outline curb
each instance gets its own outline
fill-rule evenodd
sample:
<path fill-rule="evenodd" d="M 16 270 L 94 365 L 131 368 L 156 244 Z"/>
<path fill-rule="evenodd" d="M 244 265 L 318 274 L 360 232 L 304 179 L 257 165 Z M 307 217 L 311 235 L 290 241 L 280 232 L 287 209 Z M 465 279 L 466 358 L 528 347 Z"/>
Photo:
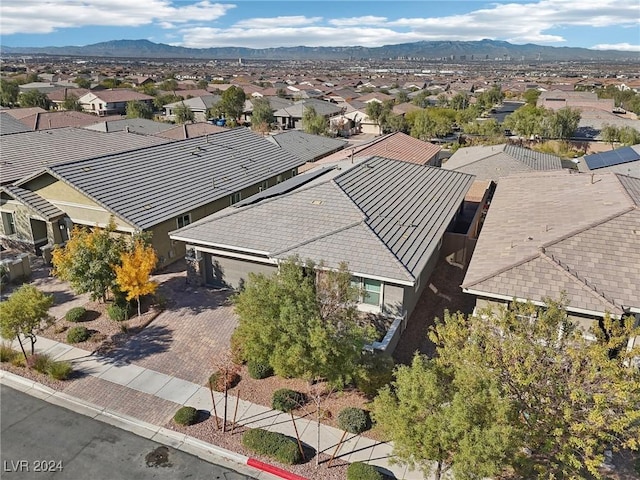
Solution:
<path fill-rule="evenodd" d="M 298 475 L 279 468 L 275 466 L 265 463 L 253 458 L 248 458 L 247 465 L 252 467 L 266 472 L 280 477 L 287 480 L 307 480 L 306 478 Z"/>
<path fill-rule="evenodd" d="M 196 438 L 145 422 L 123 414 L 117 413 L 36 382 L 5 370 L 0 370 L 0 383 L 45 401 L 68 409 L 78 413 L 115 426 L 152 440 L 159 434 L 176 442 L 172 447 L 182 451 L 182 445 L 193 447 L 202 453 L 212 454 L 240 465 L 245 465 L 262 472 L 288 480 L 308 480 L 305 478 L 277 467 L 246 456 L 203 441 Z M 33 390 L 40 393 L 35 396 Z M 206 460 L 204 456 L 195 455 Z M 139 430 L 145 430 L 144 434 Z M 190 451 L 186 453 L 194 453 Z"/>

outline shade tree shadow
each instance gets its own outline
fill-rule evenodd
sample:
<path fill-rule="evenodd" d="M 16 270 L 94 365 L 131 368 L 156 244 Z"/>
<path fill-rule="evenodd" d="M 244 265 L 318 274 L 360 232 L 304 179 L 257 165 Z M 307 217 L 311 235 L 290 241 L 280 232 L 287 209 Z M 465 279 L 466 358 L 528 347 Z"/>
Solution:
<path fill-rule="evenodd" d="M 124 365 L 167 351 L 173 339 L 171 330 L 166 327 L 159 325 L 150 325 L 139 332 L 132 337 L 130 333 L 122 332 L 115 335 L 111 338 L 111 341 L 103 345 L 96 353 L 104 362 L 116 365 Z"/>

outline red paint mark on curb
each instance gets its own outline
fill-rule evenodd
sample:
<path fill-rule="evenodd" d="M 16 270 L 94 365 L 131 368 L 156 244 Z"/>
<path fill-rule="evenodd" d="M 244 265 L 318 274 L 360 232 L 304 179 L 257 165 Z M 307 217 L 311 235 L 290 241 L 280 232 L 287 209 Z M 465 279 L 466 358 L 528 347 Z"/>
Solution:
<path fill-rule="evenodd" d="M 267 472 L 281 477 L 288 480 L 307 480 L 306 478 L 287 471 L 266 463 L 260 461 L 250 457 L 247 461 L 247 465 Z"/>

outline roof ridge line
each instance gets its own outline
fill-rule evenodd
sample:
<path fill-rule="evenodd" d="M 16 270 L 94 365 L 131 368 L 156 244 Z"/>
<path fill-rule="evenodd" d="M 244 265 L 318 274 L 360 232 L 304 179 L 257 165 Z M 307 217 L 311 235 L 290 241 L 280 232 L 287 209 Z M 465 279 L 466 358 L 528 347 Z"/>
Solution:
<path fill-rule="evenodd" d="M 615 172 L 614 175 L 616 176 L 617 182 L 619 186 L 623 192 L 625 196 L 629 198 L 633 205 L 635 209 L 636 208 L 640 207 L 640 204 L 636 202 L 636 201 L 631 195 L 627 188 L 624 186 L 620 180 L 620 177 L 637 179 L 637 177 L 634 177 L 630 175 L 627 175 Z"/>
<path fill-rule="evenodd" d="M 303 241 L 281 250 L 269 253 L 269 256 L 276 256 L 281 255 L 286 252 L 302 246 L 316 241 L 327 237 L 339 232 L 344 231 L 364 223 L 364 220 L 359 220 L 361 221 L 353 222 L 345 226 L 340 227 L 329 232 L 324 233 Z"/>
<path fill-rule="evenodd" d="M 578 282 L 582 288 L 587 290 L 591 295 L 596 297 L 601 301 L 602 301 L 614 310 L 623 311 L 613 300 L 608 298 L 605 294 L 598 291 L 595 286 L 590 285 L 586 280 L 577 275 L 577 272 L 571 270 L 569 266 L 564 264 L 552 255 L 549 255 L 542 249 L 540 257 L 553 265 L 558 270 L 562 271 L 567 276 L 573 280 Z"/>
<path fill-rule="evenodd" d="M 535 253 L 530 255 L 529 255 L 522 259 L 512 263 L 480 278 L 481 279 L 476 280 L 471 283 L 463 283 L 461 286 L 464 288 L 468 288 L 472 286 L 476 285 L 519 266 L 529 262 L 540 256 L 541 252 L 539 251 Z"/>
<path fill-rule="evenodd" d="M 630 206 L 621 211 L 599 220 L 592 222 L 589 224 L 580 228 L 571 231 L 561 236 L 556 239 L 550 240 L 540 245 L 540 248 L 545 249 L 567 239 L 608 222 L 612 220 L 628 213 L 634 210 L 636 206 Z"/>

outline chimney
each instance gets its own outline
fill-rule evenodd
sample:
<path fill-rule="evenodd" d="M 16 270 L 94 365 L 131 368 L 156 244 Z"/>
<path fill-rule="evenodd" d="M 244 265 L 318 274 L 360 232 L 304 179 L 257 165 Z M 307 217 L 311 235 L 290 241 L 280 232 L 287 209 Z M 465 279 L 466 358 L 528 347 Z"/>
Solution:
<path fill-rule="evenodd" d="M 126 133 L 130 133 L 130 130 L 129 125 L 126 125 L 125 127 L 125 131 Z"/>

